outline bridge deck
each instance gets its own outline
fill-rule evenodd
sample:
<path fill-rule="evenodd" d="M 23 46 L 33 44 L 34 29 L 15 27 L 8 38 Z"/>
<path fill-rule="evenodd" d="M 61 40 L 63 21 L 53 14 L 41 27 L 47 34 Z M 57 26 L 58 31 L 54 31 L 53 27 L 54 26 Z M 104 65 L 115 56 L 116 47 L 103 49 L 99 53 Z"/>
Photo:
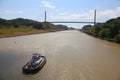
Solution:
<path fill-rule="evenodd" d="M 86 22 L 74 21 L 52 21 L 49 23 L 89 23 L 94 24 L 94 22 Z"/>

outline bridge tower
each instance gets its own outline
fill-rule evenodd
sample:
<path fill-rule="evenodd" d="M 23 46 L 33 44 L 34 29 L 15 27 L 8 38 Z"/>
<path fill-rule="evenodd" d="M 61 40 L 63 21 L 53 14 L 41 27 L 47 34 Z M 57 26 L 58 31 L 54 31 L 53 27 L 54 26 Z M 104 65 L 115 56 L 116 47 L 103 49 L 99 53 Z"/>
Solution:
<path fill-rule="evenodd" d="M 96 9 L 94 12 L 94 16 L 93 20 L 95 21 L 91 22 L 87 22 L 75 21 L 54 21 L 50 23 L 91 23 L 95 25 L 96 25 Z M 44 20 L 45 19 L 44 21 L 46 24 L 47 20 L 47 12 L 45 10 L 45 13 L 44 18 L 45 16 Z"/>

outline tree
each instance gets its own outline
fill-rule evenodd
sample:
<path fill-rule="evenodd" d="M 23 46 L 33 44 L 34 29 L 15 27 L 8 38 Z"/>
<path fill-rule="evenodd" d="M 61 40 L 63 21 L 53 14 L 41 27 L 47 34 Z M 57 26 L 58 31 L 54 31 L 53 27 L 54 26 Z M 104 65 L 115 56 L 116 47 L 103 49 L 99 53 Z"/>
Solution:
<path fill-rule="evenodd" d="M 99 36 L 102 38 L 109 38 L 110 36 L 110 30 L 108 29 L 104 29 L 99 32 Z"/>
<path fill-rule="evenodd" d="M 35 23 L 37 24 L 33 24 L 33 28 L 38 29 L 42 29 L 42 24 L 40 23 Z"/>
<path fill-rule="evenodd" d="M 83 26 L 82 30 L 86 30 L 90 28 L 91 27 L 93 26 L 91 25 L 87 25 Z"/>
<path fill-rule="evenodd" d="M 120 43 L 120 34 L 119 34 L 115 36 L 115 42 Z"/>

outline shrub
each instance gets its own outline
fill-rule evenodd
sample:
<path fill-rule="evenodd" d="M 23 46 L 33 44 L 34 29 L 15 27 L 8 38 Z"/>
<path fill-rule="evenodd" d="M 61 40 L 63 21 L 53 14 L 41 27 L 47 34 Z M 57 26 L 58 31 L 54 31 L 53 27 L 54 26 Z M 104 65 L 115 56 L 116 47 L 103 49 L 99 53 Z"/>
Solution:
<path fill-rule="evenodd" d="M 102 38 L 109 38 L 110 36 L 110 30 L 108 29 L 104 29 L 99 32 L 99 36 Z"/>
<path fill-rule="evenodd" d="M 120 43 L 120 34 L 119 34 L 115 36 L 115 41 L 116 43 Z"/>

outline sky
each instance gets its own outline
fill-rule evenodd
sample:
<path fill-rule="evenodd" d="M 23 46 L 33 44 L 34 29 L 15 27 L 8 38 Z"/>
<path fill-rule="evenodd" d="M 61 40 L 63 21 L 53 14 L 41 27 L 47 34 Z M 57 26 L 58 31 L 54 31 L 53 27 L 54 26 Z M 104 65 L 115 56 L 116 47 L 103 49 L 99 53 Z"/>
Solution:
<path fill-rule="evenodd" d="M 110 19 L 120 17 L 120 0 L 0 0 L 0 18 L 7 19 L 23 18 L 27 19 L 31 19 L 42 22 L 44 21 L 44 13 L 46 10 L 47 14 L 47 21 L 78 21 L 93 22 L 94 20 L 94 10 L 96 10 L 97 23 L 98 22 L 105 22 Z M 65 23 L 67 24 L 59 23 L 61 24 L 69 26 L 67 27 L 81 28 L 85 25 L 91 24 L 89 23 L 85 24 L 75 23 Z"/>

